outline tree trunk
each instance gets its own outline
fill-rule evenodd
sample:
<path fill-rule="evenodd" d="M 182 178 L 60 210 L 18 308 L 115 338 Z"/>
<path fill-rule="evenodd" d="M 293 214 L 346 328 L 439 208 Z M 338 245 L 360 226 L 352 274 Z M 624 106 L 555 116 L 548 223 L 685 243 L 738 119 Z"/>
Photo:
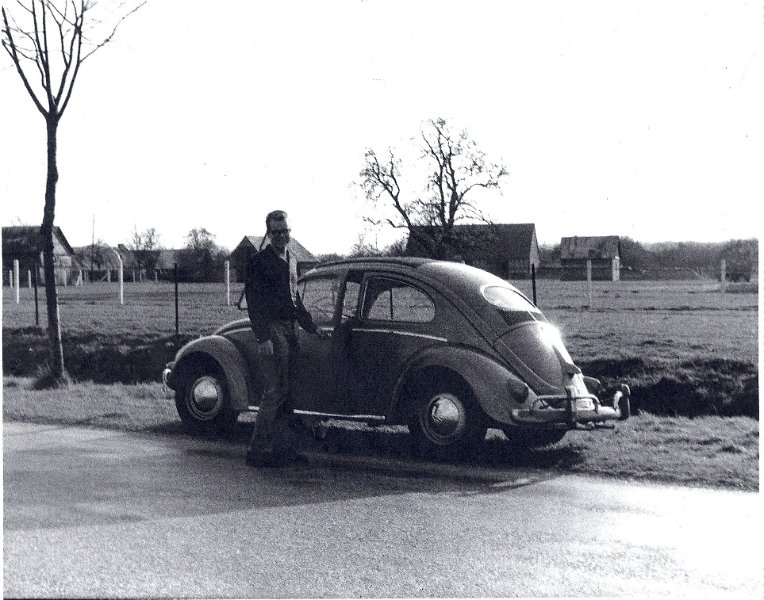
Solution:
<path fill-rule="evenodd" d="M 43 258 L 50 352 L 50 373 L 55 383 L 63 383 L 68 380 L 68 376 L 65 372 L 55 274 L 53 233 L 55 210 L 56 188 L 58 179 L 57 162 L 57 138 L 58 118 L 49 116 L 46 120 L 47 138 L 47 173 L 43 222 L 41 228 Z"/>

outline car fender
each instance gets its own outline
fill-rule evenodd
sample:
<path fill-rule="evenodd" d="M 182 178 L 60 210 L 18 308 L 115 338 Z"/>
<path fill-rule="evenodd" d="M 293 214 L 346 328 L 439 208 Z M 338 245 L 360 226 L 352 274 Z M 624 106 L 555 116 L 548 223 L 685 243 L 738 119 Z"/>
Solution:
<path fill-rule="evenodd" d="M 470 348 L 458 346 L 434 346 L 426 349 L 413 358 L 409 365 L 397 382 L 390 412 L 393 415 L 403 398 L 406 382 L 411 380 L 427 369 L 435 367 L 448 369 L 463 379 L 470 387 L 479 405 L 489 417 L 501 423 L 511 423 L 511 409 L 522 406 L 528 387 L 504 365 L 492 357 Z"/>
<path fill-rule="evenodd" d="M 217 335 L 212 335 L 195 339 L 184 346 L 177 354 L 173 371 L 179 372 L 185 362 L 201 355 L 211 358 L 219 365 L 224 374 L 232 408 L 236 410 L 243 411 L 248 409 L 250 402 L 251 377 L 250 370 L 244 357 L 232 341 L 225 337 Z"/>

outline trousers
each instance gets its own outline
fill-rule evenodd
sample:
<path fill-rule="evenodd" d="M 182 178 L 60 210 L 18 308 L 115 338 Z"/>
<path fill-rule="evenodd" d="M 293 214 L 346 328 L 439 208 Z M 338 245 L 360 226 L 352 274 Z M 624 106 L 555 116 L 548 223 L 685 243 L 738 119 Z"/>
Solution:
<path fill-rule="evenodd" d="M 250 451 L 263 454 L 277 454 L 286 452 L 292 449 L 294 445 L 289 424 L 293 409 L 291 384 L 294 375 L 299 349 L 294 322 L 278 320 L 268 324 L 268 333 L 273 345 L 273 356 L 261 356 L 260 364 L 265 385 L 262 399 L 258 411 L 250 444 Z"/>

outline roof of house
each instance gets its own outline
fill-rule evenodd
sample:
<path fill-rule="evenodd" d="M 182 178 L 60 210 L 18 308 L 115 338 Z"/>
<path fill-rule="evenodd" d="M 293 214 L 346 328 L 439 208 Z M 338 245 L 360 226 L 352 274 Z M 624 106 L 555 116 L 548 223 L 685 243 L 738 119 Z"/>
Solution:
<path fill-rule="evenodd" d="M 289 245 L 289 249 L 292 254 L 299 263 L 319 263 L 318 259 L 295 239 L 291 238 Z M 245 236 L 233 251 L 231 255 L 235 257 L 239 255 L 245 247 L 248 251 L 253 248 L 259 252 L 263 240 L 263 236 Z"/>
<path fill-rule="evenodd" d="M 535 223 L 522 223 L 520 224 L 465 224 L 455 225 L 454 229 L 457 239 L 455 245 L 459 251 L 469 254 L 478 251 L 482 255 L 511 260 L 518 259 L 528 259 L 533 245 L 537 243 L 535 232 Z M 415 254 L 418 246 L 416 239 L 410 236 L 407 245 L 407 254 Z M 433 227 L 424 226 L 414 228 L 421 230 L 433 229 Z"/>
<path fill-rule="evenodd" d="M 4 226 L 2 229 L 2 256 L 26 256 L 37 255 L 42 249 L 42 242 L 39 226 Z M 53 232 L 54 236 L 57 237 L 61 244 L 69 255 L 74 255 L 74 251 L 59 227 L 54 225 Z"/>
<path fill-rule="evenodd" d="M 119 253 L 122 259 L 124 268 L 133 268 L 137 266 L 139 262 L 135 255 L 133 250 L 129 248 L 124 244 L 118 244 L 117 247 Z"/>
<path fill-rule="evenodd" d="M 178 249 L 160 249 L 158 258 L 155 267 L 156 269 L 165 270 L 172 269 L 179 259 L 177 257 Z"/>
<path fill-rule="evenodd" d="M 83 268 L 90 268 L 91 258 L 94 258 L 94 265 L 100 268 L 118 268 L 118 262 L 113 252 L 104 250 L 108 249 L 102 245 L 96 245 L 95 250 L 91 244 L 86 246 L 73 247 L 74 252 Z"/>
<path fill-rule="evenodd" d="M 560 260 L 581 259 L 609 259 L 620 256 L 620 240 L 619 236 L 589 236 L 587 237 L 577 236 L 571 237 L 563 237 L 560 246 Z"/>

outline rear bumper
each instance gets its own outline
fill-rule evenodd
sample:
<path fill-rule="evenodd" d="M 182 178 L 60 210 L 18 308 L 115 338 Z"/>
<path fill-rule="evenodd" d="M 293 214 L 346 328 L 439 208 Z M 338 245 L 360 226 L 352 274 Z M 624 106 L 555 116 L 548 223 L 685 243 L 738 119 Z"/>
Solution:
<path fill-rule="evenodd" d="M 170 390 L 174 389 L 172 382 L 172 367 L 174 366 L 174 362 L 172 362 L 167 364 L 166 368 L 162 371 L 162 378 L 163 386 L 166 392 Z"/>
<path fill-rule="evenodd" d="M 564 425 L 570 428 L 575 428 L 579 426 L 595 425 L 609 421 L 622 420 L 628 419 L 630 415 L 630 388 L 625 384 L 621 384 L 609 399 L 602 401 L 594 395 L 577 395 L 573 392 L 573 388 L 567 388 L 566 396 L 539 396 L 529 408 L 511 410 L 511 418 L 515 424 L 524 426 L 535 425 Z"/>

